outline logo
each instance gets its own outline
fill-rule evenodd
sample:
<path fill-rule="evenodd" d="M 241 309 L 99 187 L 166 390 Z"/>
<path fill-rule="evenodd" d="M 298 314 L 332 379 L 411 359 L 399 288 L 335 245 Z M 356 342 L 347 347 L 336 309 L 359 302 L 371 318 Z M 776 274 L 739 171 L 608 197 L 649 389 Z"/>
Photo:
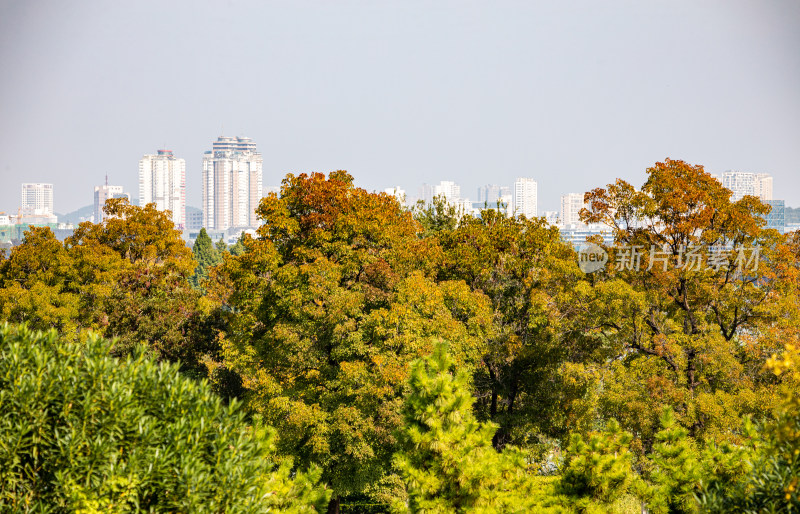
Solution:
<path fill-rule="evenodd" d="M 589 243 L 588 245 L 582 246 L 578 253 L 578 260 L 579 268 L 585 273 L 593 273 L 602 269 L 603 269 L 608 261 L 608 254 L 603 248 L 595 244 Z"/>

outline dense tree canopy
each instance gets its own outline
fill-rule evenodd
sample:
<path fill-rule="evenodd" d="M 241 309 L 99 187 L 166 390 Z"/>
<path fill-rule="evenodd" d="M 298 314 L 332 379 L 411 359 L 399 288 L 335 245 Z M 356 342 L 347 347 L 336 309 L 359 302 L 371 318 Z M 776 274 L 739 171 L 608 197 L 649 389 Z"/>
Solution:
<path fill-rule="evenodd" d="M 164 211 L 110 199 L 103 223 L 83 223 L 62 245 L 49 229 L 31 227 L 22 243 L 0 258 L 0 320 L 57 332 L 39 336 L 23 328 L 3 329 L 10 348 L 0 363 L 0 442 L 0 468 L 2 501 L 13 506 L 34 497 L 89 511 L 135 501 L 187 511 L 190 505 L 258 505 L 257 491 L 266 491 L 275 510 L 324 506 L 328 494 L 312 484 L 317 478 L 331 490 L 328 512 L 641 512 L 794 512 L 798 507 L 798 368 L 800 341 L 800 237 L 763 228 L 768 207 L 752 196 L 733 202 L 730 193 L 700 167 L 669 159 L 652 167 L 640 189 L 622 180 L 587 193 L 583 220 L 610 226 L 615 244 L 602 246 L 610 260 L 594 273 L 581 272 L 578 255 L 544 219 L 508 216 L 501 207 L 469 215 L 440 199 L 408 210 L 393 197 L 357 189 L 348 173 L 287 175 L 280 192 L 263 199 L 257 211 L 263 223 L 254 236 L 243 234 L 231 248 L 202 232 L 190 251 Z M 160 454 L 158 463 L 189 471 L 146 478 L 138 466 L 154 447 Z M 209 445 L 189 449 L 186 442 L 155 437 L 163 429 Z M 34 471 L 43 458 L 65 469 L 45 476 Z M 236 453 L 231 464 L 210 464 L 209 456 Z M 169 423 L 153 414 L 156 404 L 171 411 Z M 150 493 L 158 482 L 183 495 Z M 85 459 L 114 454 L 90 469 Z M 138 392 L 144 375 L 154 390 Z M 225 440 L 231 445 L 215 454 L 214 443 Z M 151 359 L 181 363 L 159 368 Z M 241 470 L 256 470 L 239 484 Z M 147 412 L 139 426 L 129 420 Z M 72 443 L 82 448 L 62 456 Z M 28 411 L 21 398 L 33 395 Z M 435 343 L 449 340 L 447 353 Z"/>
<path fill-rule="evenodd" d="M 102 223 L 83 222 L 62 245 L 48 228 L 31 227 L 21 245 L 14 247 L 8 258 L 0 263 L 0 311 L 6 321 L 27 323 L 34 329 L 53 329 L 73 338 L 89 328 L 109 337 L 118 337 L 114 352 L 121 355 L 141 342 L 162 359 L 183 361 L 189 367 L 198 367 L 198 353 L 212 351 L 194 343 L 206 340 L 197 332 L 205 327 L 199 293 L 193 290 L 188 281 L 195 269 L 195 261 L 170 219 L 169 213 L 156 210 L 154 205 L 139 207 L 130 205 L 126 199 L 110 199 L 105 206 L 106 217 Z"/>
<path fill-rule="evenodd" d="M 391 459 L 396 443 L 394 432 L 401 420 L 402 388 L 412 360 L 431 351 L 430 337 L 447 335 L 460 344 L 453 350 L 460 362 L 472 365 L 480 359 L 491 324 L 491 311 L 485 296 L 473 293 L 463 282 L 435 282 L 431 275 L 441 252 L 433 242 L 418 237 L 420 226 L 390 196 L 370 194 L 353 186 L 351 176 L 337 171 L 326 178 L 319 174 L 286 177 L 279 198 L 274 194 L 263 200 L 258 212 L 264 222 L 256 239 L 245 239 L 246 253 L 228 260 L 218 269 L 216 293 L 232 314 L 223 340 L 225 364 L 241 375 L 250 407 L 263 415 L 281 431 L 281 448 L 306 463 L 317 462 L 323 466 L 323 476 L 338 496 L 366 491 L 389 473 Z"/>
<path fill-rule="evenodd" d="M 694 438 L 736 441 L 740 433 L 736 428 L 742 415 L 765 416 L 777 400 L 774 376 L 764 370 L 765 359 L 789 337 L 797 322 L 798 262 L 784 236 L 763 228 L 762 216 L 769 208 L 751 196 L 731 203 L 730 192 L 701 168 L 669 159 L 648 170 L 649 178 L 640 191 L 620 180 L 604 189 L 596 189 L 586 196 L 592 207 L 583 216 L 588 221 L 603 221 L 614 227 L 616 246 L 606 272 L 600 273 L 581 301 L 589 306 L 585 327 L 594 330 L 616 348 L 619 358 L 605 368 L 603 395 L 600 401 L 604 415 L 618 417 L 624 426 L 642 438 L 646 448 L 651 445 L 662 407 L 673 406 L 677 420 Z"/>
<path fill-rule="evenodd" d="M 34 333 L 24 326 L 1 325 L 0 330 L 0 511 L 17 512 L 71 511 L 78 512 L 211 512 L 266 512 L 272 507 L 290 512 L 320 512 L 325 508 L 329 493 L 313 484 L 320 473 L 290 475 L 290 467 L 275 460 L 270 429 L 246 426 L 243 410 L 235 403 L 226 406 L 210 392 L 208 385 L 184 378 L 173 365 L 158 364 L 141 355 L 120 361 L 108 355 L 109 344 L 93 335 L 78 342 L 60 339 L 55 331 Z"/>
<path fill-rule="evenodd" d="M 584 409 L 579 406 L 584 391 L 571 385 L 568 371 L 563 366 L 566 361 L 582 362 L 588 358 L 605 358 L 604 349 L 593 338 L 581 337 L 578 324 L 580 312 L 575 293 L 584 278 L 577 268 L 574 250 L 561 240 L 557 228 L 548 226 L 542 219 L 506 216 L 500 209 L 485 209 L 480 217 L 464 216 L 454 230 L 442 231 L 436 236 L 446 254 L 438 273 L 439 280 L 463 280 L 472 290 L 484 293 L 493 306 L 495 331 L 475 377 L 481 414 L 501 425 L 495 436 L 495 445 L 501 447 L 507 443 L 524 444 L 538 434 L 561 437 L 580 423 Z"/>

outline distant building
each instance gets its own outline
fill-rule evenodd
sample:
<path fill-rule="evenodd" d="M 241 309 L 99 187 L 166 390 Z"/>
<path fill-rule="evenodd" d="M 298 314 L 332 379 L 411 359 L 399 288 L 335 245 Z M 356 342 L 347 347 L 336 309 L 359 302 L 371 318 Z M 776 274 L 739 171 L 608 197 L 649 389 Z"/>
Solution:
<path fill-rule="evenodd" d="M 478 194 L 477 201 L 482 203 L 486 202 L 491 206 L 496 206 L 497 199 L 501 199 L 506 196 L 512 196 L 511 188 L 507 186 L 502 186 L 494 184 L 487 184 L 478 188 Z"/>
<path fill-rule="evenodd" d="M 773 178 L 770 174 L 763 173 L 756 174 L 754 191 L 755 195 L 759 197 L 762 200 L 769 201 L 773 200 Z"/>
<path fill-rule="evenodd" d="M 440 183 L 436 185 L 423 184 L 419 190 L 419 199 L 424 201 L 427 204 L 431 203 L 434 197 L 439 196 L 444 197 L 450 204 L 461 200 L 461 189 L 459 185 L 452 181 L 440 181 Z"/>
<path fill-rule="evenodd" d="M 33 216 L 26 219 L 23 217 L 22 223 L 14 223 L 14 219 L 11 219 L 11 224 L 4 224 L 0 223 L 0 243 L 5 244 L 11 243 L 13 245 L 19 244 L 23 241 L 25 232 L 30 230 L 30 226 L 43 227 L 48 227 L 53 233 L 57 240 L 62 241 L 74 234 L 74 225 L 67 223 L 60 223 L 46 220 L 55 220 L 56 216 Z"/>
<path fill-rule="evenodd" d="M 45 183 L 23 183 L 21 189 L 21 209 L 23 215 L 44 216 L 53 215 L 54 211 L 53 204 L 53 184 Z"/>
<path fill-rule="evenodd" d="M 422 183 L 424 184 L 420 187 L 418 191 L 418 200 L 423 202 L 427 204 L 431 203 L 434 195 L 433 190 L 433 186 L 426 183 Z"/>
<path fill-rule="evenodd" d="M 521 214 L 529 218 L 537 217 L 538 207 L 538 189 L 537 182 L 531 178 L 516 178 L 514 185 L 514 198 L 513 207 L 515 214 L 519 215 Z"/>
<path fill-rule="evenodd" d="M 755 173 L 736 171 L 731 170 L 722 173 L 721 180 L 723 186 L 732 191 L 731 201 L 737 201 L 747 195 L 759 197 L 762 201 L 768 200 L 772 200 L 773 192 L 773 177 L 766 173 Z"/>
<path fill-rule="evenodd" d="M 545 219 L 549 225 L 559 225 L 559 211 L 544 211 L 542 215 Z"/>
<path fill-rule="evenodd" d="M 434 186 L 434 196 L 442 196 L 452 203 L 461 199 L 461 188 L 457 183 L 450 181 L 441 181 L 438 185 Z"/>
<path fill-rule="evenodd" d="M 106 181 L 104 185 L 94 187 L 94 210 L 93 221 L 96 223 L 100 223 L 105 219 L 105 214 L 103 210 L 106 200 L 114 198 L 126 198 L 130 201 L 130 195 L 123 192 L 123 187 L 121 186 L 108 185 L 108 180 L 106 176 Z"/>
<path fill-rule="evenodd" d="M 486 184 L 478 187 L 477 194 L 477 202 L 483 203 L 491 201 L 500 195 L 500 186 L 493 184 Z"/>
<path fill-rule="evenodd" d="M 580 211 L 586 207 L 584 200 L 584 193 L 570 193 L 561 196 L 560 223 L 563 225 L 576 225 L 581 224 L 580 215 Z"/>
<path fill-rule="evenodd" d="M 773 207 L 769 213 L 765 215 L 766 224 L 765 228 L 774 229 L 781 233 L 786 232 L 785 213 L 785 200 L 767 200 L 763 202 Z"/>
<path fill-rule="evenodd" d="M 577 249 L 586 244 L 587 237 L 600 236 L 604 244 L 609 245 L 614 245 L 614 239 L 612 230 L 607 226 L 600 224 L 596 224 L 582 225 L 563 225 L 560 229 L 561 239 L 571 244 Z"/>
<path fill-rule="evenodd" d="M 262 177 L 263 160 L 261 154 L 256 151 L 256 146 L 252 139 L 245 137 L 236 137 L 220 136 L 212 145 L 212 150 L 204 153 L 202 178 L 203 182 L 202 195 L 203 225 L 207 230 L 224 231 L 232 227 L 255 228 L 260 225 L 255 212 L 262 197 Z"/>
<path fill-rule="evenodd" d="M 406 191 L 399 186 L 394 186 L 396 187 L 392 187 L 384 189 L 384 193 L 388 195 L 396 198 L 401 205 L 405 205 L 406 201 Z"/>
<path fill-rule="evenodd" d="M 489 207 L 490 208 L 498 208 L 498 201 L 504 208 L 506 215 L 512 215 L 513 194 L 510 187 L 506 186 L 501 186 L 493 184 L 487 184 L 478 188 L 478 198 L 476 204 L 480 204 L 481 208 Z"/>
<path fill-rule="evenodd" d="M 53 201 L 53 184 L 45 183 L 23 183 L 21 189 L 20 219 L 15 222 L 26 225 L 30 224 L 34 225 L 57 224 L 57 218 L 54 214 Z"/>
<path fill-rule="evenodd" d="M 172 214 L 172 220 L 178 230 L 184 230 L 186 222 L 185 160 L 181 158 L 176 158 L 171 150 L 158 150 L 156 155 L 144 155 L 139 162 L 139 205 L 144 206 L 150 203 L 155 203 L 158 210 L 164 211 L 169 210 Z"/>
<path fill-rule="evenodd" d="M 186 211 L 186 230 L 191 231 L 198 231 L 202 228 L 203 216 L 202 210 L 194 207 L 187 206 Z"/>

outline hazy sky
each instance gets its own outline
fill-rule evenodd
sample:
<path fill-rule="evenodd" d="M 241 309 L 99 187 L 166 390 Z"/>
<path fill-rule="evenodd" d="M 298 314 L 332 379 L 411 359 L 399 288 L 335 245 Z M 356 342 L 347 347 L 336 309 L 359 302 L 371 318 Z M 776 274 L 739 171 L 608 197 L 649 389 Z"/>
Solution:
<path fill-rule="evenodd" d="M 413 196 L 422 182 L 457 181 L 464 196 L 475 199 L 477 186 L 487 183 L 511 184 L 516 176 L 534 177 L 539 183 L 539 210 L 557 210 L 560 194 L 599 187 L 620 177 L 641 185 L 647 166 L 668 157 L 705 165 L 710 172 L 734 169 L 774 174 L 775 196 L 800 207 L 800 1 L 633 1 L 469 2 L 399 1 L 395 2 L 83 1 L 0 0 L 0 211 L 17 212 L 22 181 L 55 183 L 55 211 L 64 213 L 93 202 L 93 186 L 103 183 L 105 175 L 137 197 L 138 159 L 165 146 L 187 161 L 187 204 L 200 207 L 202 154 L 221 133 L 253 137 L 264 157 L 264 185 L 277 185 L 286 173 L 346 169 L 369 191 L 400 184 Z"/>

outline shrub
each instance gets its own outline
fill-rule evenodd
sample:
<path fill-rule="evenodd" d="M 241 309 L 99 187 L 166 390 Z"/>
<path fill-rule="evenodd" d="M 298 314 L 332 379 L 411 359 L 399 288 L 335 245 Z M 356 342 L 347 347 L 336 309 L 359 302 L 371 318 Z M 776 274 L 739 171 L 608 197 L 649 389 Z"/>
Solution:
<path fill-rule="evenodd" d="M 197 382 L 180 375 L 176 365 L 158 364 L 141 354 L 121 360 L 108 356 L 111 343 L 91 334 L 79 342 L 71 342 L 51 331 L 43 333 L 7 324 L 0 326 L 0 511 L 69 511 L 84 512 L 162 511 L 263 512 L 271 508 L 293 512 L 317 512 L 326 506 L 329 493 L 313 486 L 320 472 L 290 476 L 290 463 L 279 464 L 272 458 L 273 432 L 268 426 L 249 427 L 237 402 L 226 405 L 213 394 L 206 382 Z"/>

